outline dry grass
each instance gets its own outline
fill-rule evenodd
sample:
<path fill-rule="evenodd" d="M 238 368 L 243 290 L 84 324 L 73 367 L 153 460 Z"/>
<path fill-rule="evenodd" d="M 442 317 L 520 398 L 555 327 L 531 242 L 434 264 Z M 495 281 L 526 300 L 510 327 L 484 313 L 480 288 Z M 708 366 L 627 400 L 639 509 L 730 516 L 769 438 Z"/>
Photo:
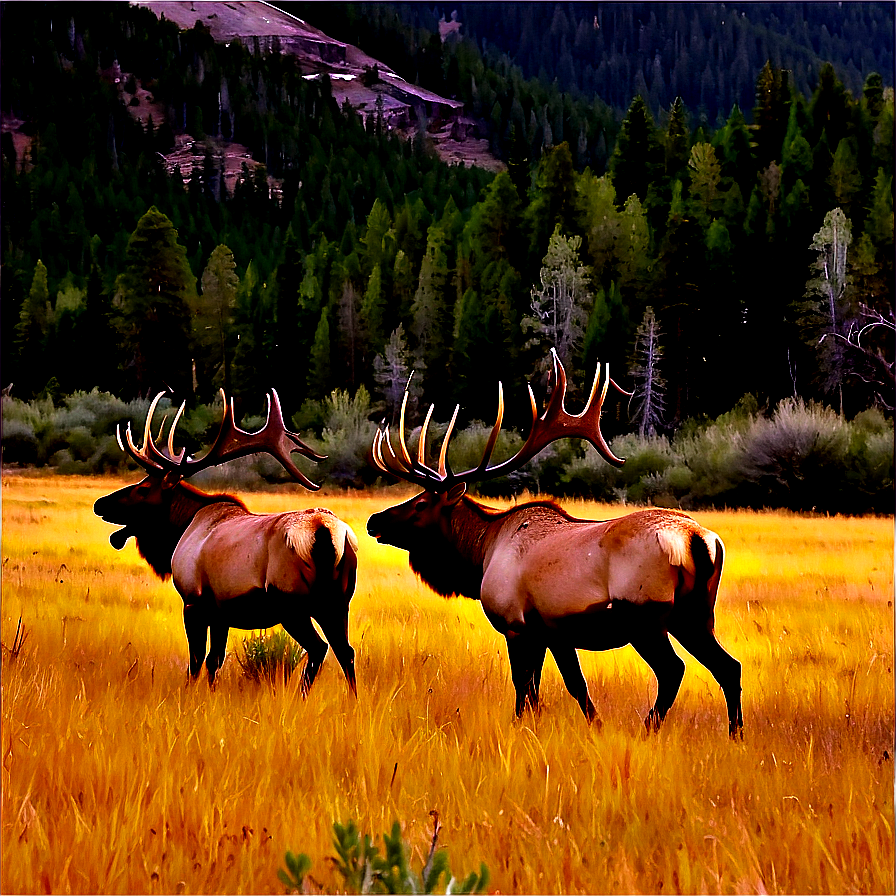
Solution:
<path fill-rule="evenodd" d="M 309 853 L 315 882 L 330 893 L 340 885 L 331 865 L 331 822 L 352 817 L 366 830 L 378 834 L 399 818 L 420 862 L 428 846 L 431 809 L 438 809 L 455 873 L 489 865 L 494 891 L 505 893 L 693 892 L 876 893 L 894 891 L 892 519 L 818 519 L 747 513 L 703 513 L 698 519 L 723 535 L 728 551 L 718 616 L 719 639 L 744 663 L 745 742 L 728 742 L 722 694 L 708 673 L 690 660 L 680 696 L 659 736 L 645 737 L 640 720 L 653 701 L 653 676 L 631 649 L 582 657 L 603 728 L 589 728 L 548 660 L 541 715 L 515 723 L 505 647 L 473 601 L 438 599 L 416 581 L 403 553 L 374 544 L 365 534 L 366 517 L 395 496 L 309 496 L 298 492 L 243 496 L 256 512 L 325 503 L 352 525 L 362 541 L 360 579 L 351 614 L 352 640 L 358 652 L 359 699 L 353 702 L 332 656 L 307 700 L 301 698 L 297 676 L 287 686 L 249 683 L 231 656 L 213 693 L 204 682 L 188 687 L 180 600 L 172 586 L 154 579 L 131 545 L 118 554 L 107 543 L 111 528 L 92 515 L 93 500 L 119 485 L 113 480 L 4 477 L 2 644 L 11 647 L 20 615 L 29 635 L 17 658 L 2 650 L 2 892 L 177 893 L 282 893 L 276 874 L 286 848 Z M 600 517 L 624 511 L 580 503 L 570 508 L 578 515 Z"/>

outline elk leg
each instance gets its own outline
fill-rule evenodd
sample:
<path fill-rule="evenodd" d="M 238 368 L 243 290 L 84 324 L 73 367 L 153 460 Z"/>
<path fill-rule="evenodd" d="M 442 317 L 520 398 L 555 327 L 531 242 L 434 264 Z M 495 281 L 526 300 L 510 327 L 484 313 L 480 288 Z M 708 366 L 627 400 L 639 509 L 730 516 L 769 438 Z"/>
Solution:
<path fill-rule="evenodd" d="M 741 664 L 720 645 L 711 627 L 700 625 L 693 626 L 679 623 L 669 629 L 674 636 L 689 653 L 709 670 L 722 688 L 726 701 L 729 724 L 729 736 L 733 739 L 742 738 L 743 724 L 741 697 Z"/>
<path fill-rule="evenodd" d="M 657 694 L 655 703 L 645 720 L 645 727 L 649 730 L 657 731 L 676 697 L 685 671 L 685 664 L 675 652 L 666 632 L 660 632 L 656 634 L 632 640 L 632 645 L 641 657 L 648 663 L 657 678 Z"/>
<path fill-rule="evenodd" d="M 586 680 L 582 672 L 576 649 L 570 646 L 553 644 L 549 647 L 568 691 L 578 703 L 589 722 L 595 721 L 597 713 L 589 694 Z"/>
<path fill-rule="evenodd" d="M 197 678 L 206 658 L 206 651 L 208 631 L 208 618 L 199 605 L 193 604 L 185 604 L 183 613 L 185 630 L 188 642 L 190 658 L 189 672 L 192 678 Z"/>
<path fill-rule="evenodd" d="M 348 617 L 347 612 L 342 619 L 331 618 L 322 620 L 317 617 L 324 634 L 342 669 L 352 694 L 357 695 L 355 668 L 355 652 L 348 641 Z"/>
<path fill-rule="evenodd" d="M 328 645 L 320 636 L 312 624 L 310 616 L 297 616 L 281 622 L 283 628 L 307 651 L 307 658 L 302 677 L 301 686 L 303 695 L 307 695 L 327 654 Z"/>
<path fill-rule="evenodd" d="M 225 658 L 229 629 L 228 625 L 221 623 L 211 623 L 210 628 L 209 653 L 206 662 L 206 666 L 210 683 L 213 683 L 217 672 L 221 667 Z"/>
<path fill-rule="evenodd" d="M 512 679 L 516 694 L 515 711 L 517 718 L 522 715 L 528 702 L 534 712 L 538 712 L 540 678 L 547 648 L 545 641 L 510 632 L 506 637 Z"/>

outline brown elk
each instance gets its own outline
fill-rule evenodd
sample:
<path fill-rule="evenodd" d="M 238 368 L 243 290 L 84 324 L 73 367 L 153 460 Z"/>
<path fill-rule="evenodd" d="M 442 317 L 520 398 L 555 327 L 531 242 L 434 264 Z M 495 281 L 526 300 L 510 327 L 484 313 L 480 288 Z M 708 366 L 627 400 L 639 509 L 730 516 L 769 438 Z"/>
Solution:
<path fill-rule="evenodd" d="M 405 440 L 405 405 L 401 412 L 396 450 L 387 427 L 378 429 L 370 454 L 378 470 L 426 489 L 419 495 L 368 518 L 369 535 L 408 551 L 410 565 L 425 583 L 444 596 L 461 595 L 481 601 L 487 619 L 506 639 L 518 717 L 528 705 L 538 709 L 540 677 L 547 649 L 552 652 L 565 685 L 590 721 L 597 715 L 575 649 L 606 650 L 631 644 L 652 669 L 657 679 L 657 696 L 644 724 L 656 730 L 673 704 L 686 668 L 670 644 L 669 633 L 711 672 L 724 690 L 731 738 L 742 734 L 741 665 L 721 647 L 714 634 L 714 609 L 725 555 L 721 538 L 680 511 L 649 509 L 603 522 L 575 519 L 551 501 L 533 501 L 502 512 L 483 506 L 466 495 L 467 484 L 505 475 L 528 461 L 554 440 L 569 437 L 586 438 L 611 465 L 624 464 L 609 448 L 600 430 L 601 410 L 610 381 L 608 368 L 599 394 L 600 365 L 585 410 L 574 416 L 565 410 L 566 373 L 554 353 L 554 388 L 542 417 L 529 387 L 533 423 L 527 440 L 517 454 L 502 463 L 489 466 L 503 421 L 503 393 L 499 382 L 497 418 L 479 465 L 462 473 L 451 472 L 446 452 L 458 411 L 457 407 L 443 441 L 437 468 L 426 465 L 426 437 L 432 406 L 421 431 L 416 457 L 412 457 Z"/>
<path fill-rule="evenodd" d="M 226 401 L 223 419 L 215 442 L 204 457 L 192 460 L 174 449 L 174 430 L 184 409 L 182 405 L 169 429 L 167 451 L 157 448 L 150 431 L 153 413 L 163 393 L 158 394 L 149 409 L 142 448 L 135 446 L 128 423 L 124 443 L 118 430 L 118 443 L 148 474 L 142 481 L 96 500 L 94 510 L 104 521 L 125 525 L 110 536 L 111 545 L 120 550 L 133 535 L 139 552 L 161 579 L 171 578 L 184 603 L 184 623 L 189 646 L 191 676 L 196 679 L 205 661 L 210 683 L 223 663 L 230 628 L 267 628 L 279 624 L 308 651 L 301 686 L 307 694 L 331 645 L 352 692 L 356 692 L 353 649 L 348 642 L 348 609 L 356 583 L 357 539 L 350 527 L 325 508 L 263 515 L 252 514 L 238 498 L 224 494 L 207 494 L 182 481 L 200 471 L 236 458 L 262 452 L 272 455 L 306 488 L 318 489 L 292 461 L 293 451 L 319 462 L 324 459 L 285 427 L 277 392 L 272 390 L 265 427 L 251 434 L 235 425 L 233 404 Z M 316 620 L 328 641 L 321 639 L 311 620 Z"/>

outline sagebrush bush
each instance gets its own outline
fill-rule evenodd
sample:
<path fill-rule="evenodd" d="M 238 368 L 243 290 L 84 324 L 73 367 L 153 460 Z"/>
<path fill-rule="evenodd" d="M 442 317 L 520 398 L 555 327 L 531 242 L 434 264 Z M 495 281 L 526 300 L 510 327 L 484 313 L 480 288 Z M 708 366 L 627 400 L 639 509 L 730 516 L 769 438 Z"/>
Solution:
<path fill-rule="evenodd" d="M 280 627 L 270 630 L 254 631 L 242 641 L 235 654 L 238 662 L 245 676 L 256 682 L 266 681 L 273 682 L 281 675 L 286 682 L 303 660 L 306 654 L 305 650 L 289 635 Z"/>
<path fill-rule="evenodd" d="M 849 436 L 846 422 L 832 410 L 815 403 L 808 404 L 797 398 L 788 398 L 781 402 L 771 418 L 757 417 L 745 434 L 742 452 L 741 468 L 745 478 L 756 485 L 771 498 L 774 504 L 794 510 L 829 509 L 825 493 L 837 479 L 844 476 Z"/>
<path fill-rule="evenodd" d="M 611 441 L 612 451 L 627 461 L 621 469 L 610 465 L 582 439 L 553 442 L 525 466 L 505 477 L 470 486 L 484 496 L 536 493 L 684 507 L 741 506 L 856 513 L 893 511 L 893 422 L 876 409 L 866 410 L 849 422 L 828 408 L 794 398 L 783 401 L 770 413 L 760 411 L 755 397 L 747 395 L 729 412 L 712 421 L 688 421 L 672 438 L 623 435 Z M 149 400 L 126 402 L 96 390 L 55 401 L 47 397 L 31 402 L 5 397 L 2 404 L 2 455 L 4 464 L 55 466 L 60 472 L 85 474 L 138 469 L 116 443 L 115 427 L 130 422 L 136 441 L 141 441 Z M 312 448 L 328 457 L 319 464 L 294 454 L 295 463 L 315 482 L 355 488 L 374 484 L 380 476 L 367 462 L 376 427 L 370 396 L 362 386 L 353 395 L 339 389 L 320 402 L 307 402 L 292 420 L 292 427 Z M 266 454 L 236 460 L 196 475 L 196 485 L 234 490 L 264 486 L 288 487 L 293 481 L 281 464 Z M 216 435 L 224 408 L 219 400 L 189 409 L 178 425 L 176 445 L 194 456 L 204 452 Z M 453 470 L 471 469 L 479 463 L 492 426 L 476 421 L 452 434 L 448 462 Z M 520 449 L 525 436 L 509 428 L 501 432 L 491 463 L 498 463 Z M 426 462 L 435 467 L 448 421 L 429 423 Z M 175 410 L 166 396 L 156 408 L 152 432 L 157 435 L 165 417 L 171 423 Z M 251 415 L 237 422 L 244 430 L 255 431 L 265 424 L 265 416 Z M 409 451 L 415 455 L 421 431 L 419 426 L 406 434 Z M 392 445 L 398 450 L 397 433 L 392 429 Z"/>

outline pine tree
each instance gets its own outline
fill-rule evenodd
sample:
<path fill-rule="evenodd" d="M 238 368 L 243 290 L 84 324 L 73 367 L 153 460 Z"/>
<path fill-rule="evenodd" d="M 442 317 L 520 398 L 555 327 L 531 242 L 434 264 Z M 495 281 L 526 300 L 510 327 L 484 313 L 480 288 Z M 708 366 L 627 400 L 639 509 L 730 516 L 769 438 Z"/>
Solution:
<path fill-rule="evenodd" d="M 675 99 L 669 114 L 669 119 L 665 134 L 665 173 L 667 178 L 672 179 L 681 178 L 686 174 L 689 151 L 690 136 L 687 124 L 687 112 L 680 96 Z"/>
<path fill-rule="evenodd" d="M 15 339 L 19 357 L 19 368 L 22 379 L 19 391 L 23 394 L 30 394 L 43 386 L 47 379 L 44 351 L 52 320 L 53 313 L 49 298 L 47 268 L 39 258 L 36 264 L 30 290 L 21 307 L 18 322 L 15 329 Z"/>
<path fill-rule="evenodd" d="M 307 393 L 310 398 L 320 400 L 330 391 L 331 373 L 331 353 L 330 330 L 328 315 L 328 310 L 323 308 L 308 358 L 307 369 Z"/>
<path fill-rule="evenodd" d="M 219 245 L 212 252 L 201 278 L 201 296 L 195 301 L 193 324 L 194 340 L 205 356 L 207 363 L 206 375 L 211 384 L 223 386 L 226 395 L 231 395 L 232 329 L 239 280 L 233 253 L 226 245 Z"/>
<path fill-rule="evenodd" d="M 532 234 L 530 250 L 537 258 L 545 248 L 556 225 L 560 226 L 564 233 L 572 233 L 575 226 L 575 172 L 569 147 L 566 142 L 562 142 L 544 155 L 539 165 L 532 201 L 526 212 Z"/>
<path fill-rule="evenodd" d="M 445 233 L 440 225 L 434 225 L 429 228 L 426 252 L 422 262 L 411 312 L 411 331 L 415 340 L 413 352 L 415 368 L 434 372 L 447 370 L 448 366 L 452 323 L 452 310 L 449 306 L 450 275 L 448 265 L 448 247 Z M 435 400 L 439 391 L 446 390 L 447 384 L 438 375 L 432 382 L 427 379 L 426 392 Z"/>
<path fill-rule="evenodd" d="M 617 244 L 621 225 L 621 216 L 616 207 L 616 193 L 611 180 L 608 176 L 596 177 L 587 171 L 577 180 L 577 204 L 579 212 L 579 225 L 585 236 L 587 252 L 592 266 L 596 282 L 604 282 L 604 275 L 612 263 L 614 248 Z"/>
<path fill-rule="evenodd" d="M 850 221 L 839 207 L 825 215 L 823 226 L 814 236 L 810 248 L 818 254 L 811 267 L 814 273 L 806 283 L 807 312 L 803 318 L 803 328 L 810 342 L 817 345 L 821 384 L 826 393 L 838 395 L 841 412 L 843 407 L 844 348 L 841 338 L 844 334 L 844 323 L 850 316 L 848 254 L 852 238 Z"/>
<path fill-rule="evenodd" d="M 76 328 L 76 340 L 79 345 L 90 344 L 92 350 L 84 354 L 78 373 L 78 388 L 88 391 L 94 387 L 109 391 L 118 390 L 116 372 L 118 365 L 119 341 L 112 324 L 112 307 L 110 297 L 104 286 L 102 274 L 97 258 L 99 251 L 99 237 L 91 239 L 91 264 L 86 286 L 83 311 L 78 318 Z"/>
<path fill-rule="evenodd" d="M 189 307 L 195 293 L 195 278 L 191 271 L 184 248 L 178 241 L 178 234 L 169 218 L 153 206 L 141 218 L 128 243 L 125 259 L 126 265 L 118 286 L 121 296 L 120 323 L 123 347 L 134 372 L 132 387 L 138 394 L 145 395 L 154 389 L 168 388 L 178 395 L 191 394 L 193 390 L 190 314 Z"/>
<path fill-rule="evenodd" d="M 660 372 L 660 366 L 663 355 L 661 341 L 662 333 L 652 307 L 648 306 L 645 311 L 641 322 L 636 332 L 633 360 L 628 372 L 635 385 L 634 388 L 632 421 L 637 425 L 639 434 L 642 438 L 656 435 L 664 423 L 665 405 L 665 390 L 666 384 Z"/>
<path fill-rule="evenodd" d="M 581 236 L 564 236 L 557 225 L 551 238 L 540 274 L 540 286 L 531 289 L 531 315 L 523 319 L 523 329 L 532 333 L 528 346 L 540 350 L 539 368 L 546 374 L 550 368 L 549 349 L 553 347 L 562 363 L 572 372 L 580 366 L 580 355 L 593 299 L 590 289 L 588 270 L 580 261 Z"/>
<path fill-rule="evenodd" d="M 388 312 L 387 297 L 383 288 L 382 268 L 379 262 L 375 264 L 368 280 L 360 310 L 360 321 L 365 340 L 369 350 L 368 354 L 378 351 L 385 342 L 385 334 L 386 316 Z"/>
<path fill-rule="evenodd" d="M 399 325 L 392 333 L 381 354 L 377 354 L 373 363 L 374 372 L 373 377 L 384 400 L 386 417 L 392 424 L 397 421 L 405 390 L 409 392 L 407 415 L 408 420 L 414 419 L 422 389 L 419 375 L 412 377 L 412 361 L 405 337 L 403 325 Z"/>
<path fill-rule="evenodd" d="M 646 200 L 649 186 L 657 180 L 657 174 L 664 169 L 664 150 L 649 110 L 642 96 L 638 95 L 634 98 L 623 121 L 609 165 L 609 169 L 616 191 L 618 202 L 624 202 L 634 193 L 642 203 Z"/>
<path fill-rule="evenodd" d="M 827 181 L 839 206 L 849 213 L 853 200 L 862 188 L 862 178 L 857 166 L 855 144 L 853 138 L 845 138 L 840 140 L 835 151 Z"/>

